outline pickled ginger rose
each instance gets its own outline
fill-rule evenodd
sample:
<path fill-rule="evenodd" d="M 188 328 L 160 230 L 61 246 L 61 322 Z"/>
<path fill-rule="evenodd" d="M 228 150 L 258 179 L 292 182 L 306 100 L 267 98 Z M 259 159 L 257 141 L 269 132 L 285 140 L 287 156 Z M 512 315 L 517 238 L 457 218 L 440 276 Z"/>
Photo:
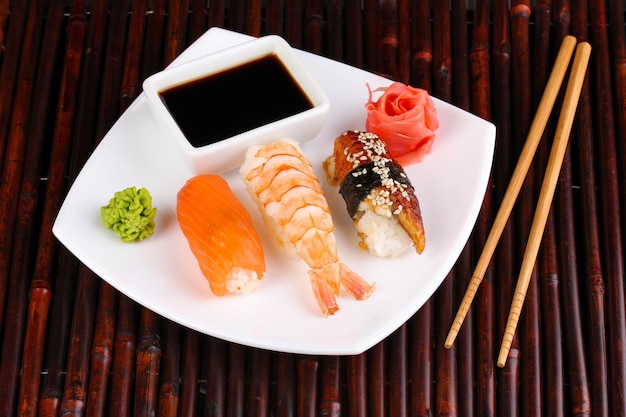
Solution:
<path fill-rule="evenodd" d="M 427 91 L 398 82 L 394 82 L 386 89 L 377 101 L 372 101 L 373 92 L 368 83 L 369 97 L 366 107 L 367 114 L 366 130 L 376 134 L 385 142 L 391 155 L 403 165 L 419 162 L 430 152 L 435 136 L 434 132 L 438 127 L 437 113 L 432 100 Z"/>

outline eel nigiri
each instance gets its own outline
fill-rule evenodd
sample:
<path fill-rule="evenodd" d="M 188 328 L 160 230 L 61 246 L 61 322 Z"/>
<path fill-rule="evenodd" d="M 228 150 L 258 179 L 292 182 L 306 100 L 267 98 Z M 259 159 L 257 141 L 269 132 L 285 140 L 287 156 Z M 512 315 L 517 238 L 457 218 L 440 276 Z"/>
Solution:
<path fill-rule="evenodd" d="M 338 311 L 336 300 L 341 285 L 358 300 L 367 298 L 375 288 L 338 259 L 333 220 L 324 194 L 310 162 L 301 151 L 297 143 L 287 138 L 268 145 L 251 147 L 248 151 L 240 172 L 245 183 L 277 240 L 285 252 L 289 254 L 289 249 L 295 249 L 296 254 L 310 267 L 309 276 L 315 298 L 325 317 Z"/>
<path fill-rule="evenodd" d="M 257 287 L 265 272 L 265 259 L 262 244 L 248 212 L 234 194 L 226 181 L 218 175 L 206 174 L 191 177 L 177 194 L 177 216 L 180 227 L 188 242 L 191 250 L 197 259 L 200 269 L 208 281 L 213 294 L 221 296 L 227 293 L 245 293 L 253 291 Z"/>
<path fill-rule="evenodd" d="M 415 190 L 401 165 L 389 155 L 386 145 L 378 136 L 370 132 L 348 131 L 335 138 L 333 154 L 322 163 L 330 184 L 339 184 L 339 191 L 345 201 L 347 210 L 361 239 L 361 245 L 377 256 L 384 257 L 396 256 L 412 245 L 418 254 L 422 253 L 425 247 L 425 235 L 420 206 Z"/>

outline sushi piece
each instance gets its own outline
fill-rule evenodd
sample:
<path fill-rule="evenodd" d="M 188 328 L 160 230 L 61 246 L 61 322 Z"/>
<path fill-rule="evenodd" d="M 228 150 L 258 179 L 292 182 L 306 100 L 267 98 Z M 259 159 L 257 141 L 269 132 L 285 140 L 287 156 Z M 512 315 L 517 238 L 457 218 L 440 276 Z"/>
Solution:
<path fill-rule="evenodd" d="M 389 155 L 385 144 L 378 136 L 370 132 L 347 131 L 335 139 L 333 154 L 322 163 L 330 184 L 339 184 L 339 191 L 345 201 L 348 212 L 361 239 L 360 245 L 379 257 L 394 257 L 402 253 L 412 245 L 418 254 L 422 253 L 425 247 L 425 235 L 419 202 L 413 186 L 401 165 Z"/>
<path fill-rule="evenodd" d="M 177 197 L 177 216 L 180 227 L 189 244 L 191 250 L 197 259 L 200 268 L 210 285 L 211 290 L 215 295 L 222 296 L 227 293 L 250 293 L 257 287 L 265 272 L 265 261 L 263 248 L 250 216 L 245 208 L 233 193 L 228 184 L 222 177 L 210 174 L 191 177 L 179 191 Z"/>
<path fill-rule="evenodd" d="M 268 145 L 251 147 L 247 152 L 245 160 L 240 169 L 240 173 L 251 195 L 258 205 L 261 212 L 283 252 L 293 257 L 299 257 L 310 266 L 309 276 L 315 298 L 324 316 L 333 315 L 338 309 L 336 299 L 342 286 L 356 298 L 360 300 L 367 298 L 374 289 L 374 285 L 368 283 L 338 259 L 333 220 L 324 194 L 310 162 L 301 152 L 297 143 L 289 139 L 284 139 Z"/>

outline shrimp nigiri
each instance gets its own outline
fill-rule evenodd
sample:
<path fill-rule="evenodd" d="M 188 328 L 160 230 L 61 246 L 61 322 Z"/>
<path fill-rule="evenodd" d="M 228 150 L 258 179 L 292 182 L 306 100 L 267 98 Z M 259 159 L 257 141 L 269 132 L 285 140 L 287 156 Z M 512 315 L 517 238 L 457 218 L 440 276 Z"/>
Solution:
<path fill-rule="evenodd" d="M 336 301 L 341 285 L 356 298 L 360 300 L 368 297 L 375 288 L 338 259 L 336 242 L 334 234 L 335 229 L 327 201 L 309 160 L 303 155 L 295 141 L 284 139 L 268 145 L 251 147 L 248 151 L 240 173 L 250 193 L 257 203 L 266 221 L 272 229 L 279 244 L 287 251 L 295 248 L 295 253 L 306 262 L 310 269 L 309 276 L 315 298 L 322 312 L 326 316 L 335 313 L 338 309 Z"/>
<path fill-rule="evenodd" d="M 254 290 L 265 273 L 265 260 L 262 245 L 249 214 L 222 177 L 210 174 L 194 176 L 179 190 L 177 197 L 177 216 L 180 227 L 188 242 L 191 250 L 197 259 L 201 270 L 214 294 L 221 296 L 227 292 L 234 293 L 246 293 Z"/>

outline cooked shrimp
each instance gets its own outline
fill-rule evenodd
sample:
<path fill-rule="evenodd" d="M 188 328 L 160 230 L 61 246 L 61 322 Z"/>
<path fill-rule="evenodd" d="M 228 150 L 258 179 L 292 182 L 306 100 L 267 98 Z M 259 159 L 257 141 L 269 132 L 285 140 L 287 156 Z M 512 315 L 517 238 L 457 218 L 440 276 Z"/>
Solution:
<path fill-rule="evenodd" d="M 240 170 L 243 179 L 265 218 L 275 232 L 278 242 L 294 249 L 298 256 L 305 261 L 310 268 L 309 276 L 315 298 L 324 316 L 334 314 L 338 309 L 336 298 L 339 294 L 341 285 L 358 300 L 366 299 L 374 289 L 374 285 L 367 282 L 338 259 L 336 242 L 334 233 L 335 229 L 326 199 L 310 162 L 301 152 L 296 142 L 286 139 L 266 146 L 253 147 L 248 151 L 245 161 Z"/>

